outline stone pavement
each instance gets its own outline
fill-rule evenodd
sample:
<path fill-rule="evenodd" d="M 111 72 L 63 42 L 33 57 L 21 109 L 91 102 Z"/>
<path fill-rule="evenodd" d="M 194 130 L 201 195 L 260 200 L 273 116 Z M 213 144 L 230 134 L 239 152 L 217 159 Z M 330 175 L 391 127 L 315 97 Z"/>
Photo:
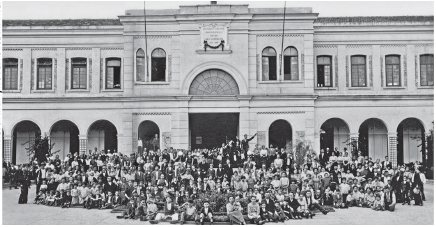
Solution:
<path fill-rule="evenodd" d="M 67 224 L 74 224 L 78 225 L 85 224 L 97 225 L 118 224 L 141 225 L 150 223 L 137 220 L 123 219 L 117 219 L 116 216 L 120 213 L 111 213 L 110 210 L 101 210 L 95 209 L 89 210 L 81 208 L 69 208 L 49 207 L 33 204 L 33 200 L 35 196 L 35 186 L 33 185 L 29 192 L 29 204 L 18 204 L 18 199 L 20 190 L 3 187 L 2 198 L 3 207 L 2 214 L 2 224 L 17 224 L 26 225 L 30 224 L 35 225 L 54 224 L 58 225 Z M 318 213 L 313 219 L 293 220 L 289 220 L 284 224 L 295 225 L 352 225 L 356 224 L 363 225 L 370 224 L 374 225 L 378 224 L 387 225 L 410 225 L 419 224 L 434 225 L 434 184 L 425 184 L 426 201 L 423 206 L 412 206 L 397 204 L 395 212 L 383 211 L 374 211 L 368 208 L 359 208 L 355 207 L 347 209 L 338 209 L 325 215 Z M 167 222 L 161 224 L 170 224 Z"/>

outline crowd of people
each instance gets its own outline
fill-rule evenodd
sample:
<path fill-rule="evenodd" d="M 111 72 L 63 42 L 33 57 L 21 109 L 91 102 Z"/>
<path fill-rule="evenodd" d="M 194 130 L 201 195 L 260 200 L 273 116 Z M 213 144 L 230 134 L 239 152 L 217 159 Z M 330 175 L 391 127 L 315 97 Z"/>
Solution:
<path fill-rule="evenodd" d="M 305 153 L 300 163 L 295 151 L 288 149 L 257 147 L 250 149 L 248 143 L 255 137 L 248 138 L 246 134 L 243 140 L 232 141 L 214 149 L 196 149 L 191 151 L 172 149 L 154 150 L 140 149 L 129 156 L 104 150 L 75 153 L 61 160 L 58 155 L 47 156 L 47 160 L 33 160 L 29 164 L 14 166 L 3 162 L 4 179 L 9 182 L 11 188 L 21 186 L 21 194 L 18 203 L 27 203 L 28 191 L 31 181 L 35 183 L 36 193 L 35 204 L 65 208 L 79 206 L 88 209 L 115 209 L 123 212 L 119 218 L 127 218 L 147 220 L 153 223 L 170 218 L 172 223 L 191 221 L 202 224 L 206 221 L 213 223 L 217 209 L 210 206 L 212 201 L 204 200 L 199 204 L 198 200 L 202 195 L 213 192 L 223 194 L 229 200 L 223 209 L 231 223 L 243 225 L 247 222 L 261 224 L 292 219 L 311 218 L 319 211 L 325 215 L 333 208 L 343 208 L 354 207 L 370 208 L 376 211 L 394 211 L 397 204 L 410 205 L 412 199 L 415 205 L 423 205 L 425 197 L 423 188 L 426 180 L 417 161 L 413 167 L 405 166 L 393 167 L 387 156 L 384 161 L 374 160 L 358 151 L 349 153 L 346 148 L 341 153 L 338 148 L 321 150 L 319 155 L 314 152 Z"/>

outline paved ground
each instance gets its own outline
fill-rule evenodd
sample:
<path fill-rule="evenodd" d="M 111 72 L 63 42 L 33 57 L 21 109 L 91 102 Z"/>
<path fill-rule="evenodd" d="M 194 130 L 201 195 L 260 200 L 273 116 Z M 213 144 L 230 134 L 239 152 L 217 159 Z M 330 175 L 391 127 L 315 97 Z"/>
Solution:
<path fill-rule="evenodd" d="M 110 210 L 88 210 L 81 208 L 70 208 L 48 207 L 41 205 L 32 205 L 35 194 L 35 186 L 32 186 L 29 193 L 29 198 L 30 204 L 18 204 L 19 190 L 7 188 L 3 187 L 2 198 L 3 207 L 2 214 L 2 224 L 18 224 L 25 225 L 30 224 L 35 225 L 54 224 L 58 225 L 67 224 L 92 224 L 96 225 L 133 224 L 131 225 L 150 224 L 147 222 L 142 222 L 138 220 L 132 220 L 116 219 L 117 213 L 110 213 Z M 368 224 L 399 225 L 412 225 L 419 224 L 434 225 L 434 184 L 427 184 L 425 187 L 426 201 L 423 206 L 419 206 L 397 205 L 395 212 L 381 211 L 373 211 L 368 208 L 358 208 L 340 209 L 326 215 L 318 214 L 312 219 L 294 220 L 289 220 L 285 224 L 296 225 L 334 225 L 357 224 L 364 225 Z"/>

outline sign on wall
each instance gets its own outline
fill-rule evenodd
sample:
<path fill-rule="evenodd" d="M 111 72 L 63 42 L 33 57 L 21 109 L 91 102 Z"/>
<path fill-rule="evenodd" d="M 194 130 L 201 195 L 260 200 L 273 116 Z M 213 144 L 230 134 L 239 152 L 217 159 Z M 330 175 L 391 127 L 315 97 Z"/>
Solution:
<path fill-rule="evenodd" d="M 213 46 L 219 46 L 223 40 L 225 48 L 226 47 L 228 47 L 228 30 L 229 24 L 227 23 L 203 23 L 199 25 L 200 27 L 201 38 L 200 41 L 200 46 L 203 47 L 205 40 L 208 45 Z"/>
<path fill-rule="evenodd" d="M 202 137 L 201 136 L 197 136 L 196 139 L 196 144 L 197 144 L 201 145 L 202 143 Z"/>

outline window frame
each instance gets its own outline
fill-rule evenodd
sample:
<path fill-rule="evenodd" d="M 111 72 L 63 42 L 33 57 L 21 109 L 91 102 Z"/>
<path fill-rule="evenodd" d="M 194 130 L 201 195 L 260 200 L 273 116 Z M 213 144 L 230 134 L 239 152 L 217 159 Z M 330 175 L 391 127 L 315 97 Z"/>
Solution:
<path fill-rule="evenodd" d="M 53 91 L 54 89 L 54 69 L 53 64 L 54 66 L 54 58 L 48 57 L 39 57 L 35 59 L 35 75 L 34 73 L 35 79 L 35 90 L 38 91 Z M 38 82 L 39 76 L 39 67 L 40 69 L 39 63 L 38 63 L 40 59 L 50 59 L 51 61 L 51 87 L 49 88 L 39 88 L 39 80 Z"/>
<path fill-rule="evenodd" d="M 424 53 L 426 54 L 420 54 L 418 55 L 419 67 L 419 83 L 420 87 L 434 87 L 434 54 L 428 53 Z M 432 56 L 433 58 L 432 64 L 433 66 L 433 85 L 428 85 L 428 79 L 426 79 L 427 84 L 425 85 L 422 84 L 422 78 L 421 80 L 422 72 L 422 66 L 421 57 L 425 56 Z M 428 71 L 429 70 L 425 71 L 428 72 Z M 425 64 L 428 65 L 430 64 Z"/>
<path fill-rule="evenodd" d="M 136 49 L 134 57 L 134 73 L 135 83 L 146 83 L 147 81 L 147 71 L 146 67 L 147 63 L 147 53 L 145 53 L 145 50 L 141 47 Z M 144 63 L 143 67 L 144 77 L 144 81 L 138 81 L 137 78 L 137 69 L 138 69 L 137 65 L 138 51 L 141 50 L 144 52 Z"/>
<path fill-rule="evenodd" d="M 70 58 L 70 71 L 69 69 L 70 76 L 70 80 L 69 89 L 72 90 L 80 90 L 78 91 L 84 90 L 88 90 L 89 86 L 89 65 L 89 59 L 85 57 L 74 57 Z M 80 88 L 80 81 L 79 84 L 79 88 L 73 88 L 73 66 L 74 68 L 73 60 L 76 59 L 85 59 L 85 67 L 86 71 L 85 78 L 86 83 L 85 88 Z M 82 68 L 84 67 L 80 67 L 78 68 Z"/>
<path fill-rule="evenodd" d="M 123 91 L 123 58 L 120 56 L 114 56 L 110 57 L 104 57 L 103 68 L 103 86 L 103 91 Z M 120 88 L 107 88 L 107 63 L 109 59 L 119 59 L 120 61 Z"/>
<path fill-rule="evenodd" d="M 349 58 L 349 83 L 349 88 L 369 88 L 368 81 L 368 57 L 367 55 L 357 54 L 355 55 L 350 55 Z M 352 61 L 353 57 L 362 57 L 365 59 L 364 70 L 365 70 L 364 74 L 365 82 L 365 86 L 353 86 L 353 80 L 352 82 L 353 76 L 353 69 L 352 71 L 353 66 Z M 356 65 L 363 65 L 361 64 L 353 64 Z"/>
<path fill-rule="evenodd" d="M 2 86 L 2 90 L 6 92 L 20 91 L 21 90 L 20 85 L 20 70 L 21 72 L 20 63 L 20 58 L 16 57 L 6 57 L 2 58 L 2 66 L 3 64 L 2 71 L 2 82 L 3 80 Z M 13 59 L 17 60 L 17 88 L 15 89 L 5 89 L 5 82 L 4 84 L 5 78 L 5 69 L 9 67 L 5 67 L 4 63 L 5 59 Z"/>
<path fill-rule="evenodd" d="M 389 55 L 384 55 L 384 66 L 383 64 L 384 70 L 384 77 L 385 81 L 384 86 L 387 87 L 402 87 L 402 83 L 403 81 L 402 76 L 403 76 L 401 64 L 402 60 L 402 56 L 399 54 L 387 54 Z M 393 85 L 393 83 L 392 81 L 392 85 L 388 85 L 388 67 L 387 58 L 390 57 L 398 57 L 399 61 L 398 66 L 399 68 L 399 85 Z M 398 64 L 388 64 L 391 65 L 396 65 Z M 393 77 L 392 80 L 393 81 Z M 392 72 L 393 74 L 393 71 Z"/>
<path fill-rule="evenodd" d="M 267 81 L 276 82 L 280 81 L 280 79 L 278 73 L 278 64 L 277 60 L 278 58 L 277 56 L 278 54 L 275 48 L 271 46 L 267 46 L 263 48 L 260 54 L 261 56 L 261 73 L 260 71 L 261 80 L 259 81 Z M 275 75 L 276 79 L 274 80 L 269 79 L 271 77 L 271 73 L 269 71 L 268 79 L 269 80 L 264 80 L 263 71 L 264 63 L 263 65 L 264 59 L 263 61 L 264 56 L 263 53 L 267 48 L 270 48 L 274 50 L 275 52 L 275 56 L 268 56 L 266 55 L 265 57 L 268 57 L 268 71 L 270 67 L 271 69 L 269 57 L 274 57 L 275 59 Z"/>
<path fill-rule="evenodd" d="M 317 55 L 316 58 L 316 71 L 315 69 L 316 77 L 315 76 L 316 83 L 316 87 L 314 88 L 320 88 L 324 87 L 331 88 L 335 87 L 334 85 L 335 83 L 333 73 L 334 73 L 333 68 L 334 63 L 333 60 L 333 55 Z M 317 59 L 322 57 L 326 57 L 330 59 L 330 86 L 318 86 L 319 84 L 318 76 L 319 76 L 318 68 L 319 64 L 318 62 L 320 61 Z M 326 76 L 324 75 L 323 75 L 324 77 Z M 326 66 L 325 64 L 324 66 Z"/>
<path fill-rule="evenodd" d="M 300 67 L 300 55 L 298 49 L 294 46 L 287 46 L 283 51 L 282 61 L 283 63 L 283 73 L 282 71 L 283 77 L 283 81 L 300 81 L 301 76 Z M 291 63 L 292 57 L 296 57 L 297 59 L 297 69 L 296 67 L 297 75 L 298 79 L 292 79 L 292 65 Z M 289 64 L 290 69 L 290 73 L 291 79 L 285 79 L 285 63 L 286 65 L 285 57 L 289 57 L 291 58 Z M 285 55 L 286 50 L 293 48 L 294 48 L 297 53 L 295 54 L 297 55 Z"/>
<path fill-rule="evenodd" d="M 149 70 L 150 70 L 149 75 L 150 75 L 149 82 L 152 83 L 164 83 L 168 82 L 168 55 L 164 48 L 159 47 L 155 47 L 150 53 Z M 163 81 L 154 81 L 152 80 L 153 76 L 153 59 L 157 59 L 166 59 L 164 60 L 165 64 L 165 68 L 164 73 L 165 73 Z M 153 52 L 159 50 L 159 49 L 163 51 L 165 53 L 165 57 L 153 57 Z"/>

